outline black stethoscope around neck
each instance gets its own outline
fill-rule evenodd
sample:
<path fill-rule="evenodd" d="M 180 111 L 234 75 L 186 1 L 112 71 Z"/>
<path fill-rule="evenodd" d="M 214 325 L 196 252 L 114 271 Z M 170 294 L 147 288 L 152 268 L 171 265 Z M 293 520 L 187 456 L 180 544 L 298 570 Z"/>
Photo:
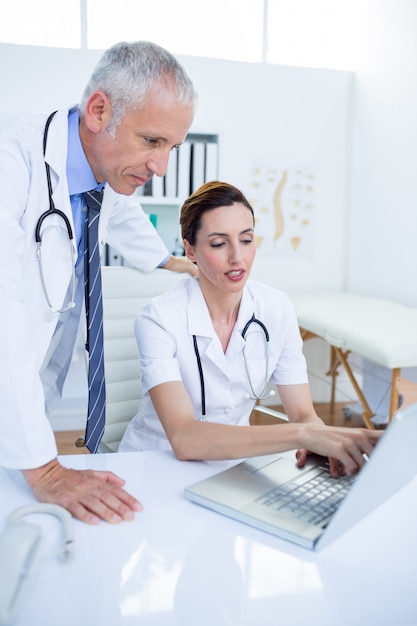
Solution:
<path fill-rule="evenodd" d="M 52 188 L 49 164 L 45 161 L 46 175 L 48 188 L 49 204 L 49 209 L 41 214 L 37 222 L 35 232 L 35 238 L 37 246 L 37 257 L 39 264 L 42 286 L 47 303 L 51 312 L 56 313 L 62 313 L 66 312 L 75 306 L 75 293 L 76 287 L 75 264 L 75 257 L 73 245 L 73 231 L 69 220 L 63 211 L 56 208 L 52 197 Z M 45 219 L 53 215 L 57 215 L 63 220 L 68 234 L 71 257 L 72 270 L 70 296 L 69 300 L 63 307 L 54 307 L 51 302 L 46 285 L 45 276 L 43 269 L 41 250 L 42 240 L 41 229 Z M 45 160 L 48 133 L 49 127 L 52 120 L 56 113 L 56 111 L 49 115 L 45 125 L 43 141 L 43 154 Z"/>
<path fill-rule="evenodd" d="M 264 337 L 265 371 L 262 394 L 257 394 L 254 389 L 245 352 L 246 348 L 246 344 L 243 346 L 242 351 L 247 378 L 252 395 L 248 395 L 248 398 L 255 400 L 259 400 L 266 399 L 275 393 L 272 391 L 267 393 L 269 357 L 269 333 L 265 325 L 253 315 L 246 323 L 241 333 L 242 338 L 246 340 L 246 335 L 251 324 L 256 324 L 262 329 Z M 193 335 L 193 344 L 197 362 L 200 380 L 201 398 L 201 412 L 202 416 L 199 421 L 206 421 L 205 383 L 203 370 L 197 342 L 196 335 Z"/>

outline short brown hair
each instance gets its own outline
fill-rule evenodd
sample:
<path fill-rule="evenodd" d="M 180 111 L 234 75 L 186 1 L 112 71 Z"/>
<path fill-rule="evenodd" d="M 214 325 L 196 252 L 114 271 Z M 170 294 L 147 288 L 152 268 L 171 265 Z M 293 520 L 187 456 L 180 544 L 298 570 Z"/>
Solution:
<path fill-rule="evenodd" d="M 182 238 L 187 240 L 191 245 L 195 245 L 197 232 L 201 227 L 201 219 L 203 214 L 208 211 L 224 206 L 231 206 L 236 203 L 240 203 L 249 209 L 254 218 L 254 213 L 253 209 L 248 201 L 241 191 L 232 185 L 224 182 L 216 181 L 212 181 L 204 184 L 191 195 L 184 203 L 181 209 L 180 220 Z"/>

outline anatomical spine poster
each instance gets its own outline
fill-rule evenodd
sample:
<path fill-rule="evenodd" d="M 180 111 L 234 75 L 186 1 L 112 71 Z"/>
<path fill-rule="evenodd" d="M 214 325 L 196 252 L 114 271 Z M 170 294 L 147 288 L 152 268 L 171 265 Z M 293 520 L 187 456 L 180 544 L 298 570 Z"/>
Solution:
<path fill-rule="evenodd" d="M 317 209 L 315 197 L 316 185 L 316 176 L 315 169 L 312 164 L 287 167 L 253 167 L 249 180 L 249 191 L 247 195 L 255 213 L 255 230 L 258 255 L 275 255 L 289 257 L 312 257 L 314 238 L 314 223 Z"/>

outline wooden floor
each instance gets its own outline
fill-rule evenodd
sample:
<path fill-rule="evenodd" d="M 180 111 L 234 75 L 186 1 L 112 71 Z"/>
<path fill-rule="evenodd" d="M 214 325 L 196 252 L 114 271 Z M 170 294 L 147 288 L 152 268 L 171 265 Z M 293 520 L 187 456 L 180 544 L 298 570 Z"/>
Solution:
<path fill-rule="evenodd" d="M 364 425 L 359 415 L 354 415 L 346 420 L 344 408 L 348 405 L 344 403 L 336 404 L 334 417 L 330 413 L 330 405 L 327 403 L 316 403 L 315 407 L 318 414 L 326 424 L 332 424 L 338 426 L 363 427 Z M 75 442 L 77 438 L 83 435 L 83 431 L 65 431 L 55 433 L 59 454 L 83 454 L 90 453 L 84 448 L 79 448 L 75 447 Z M 400 379 L 399 389 L 404 398 L 403 405 L 404 408 L 410 404 L 417 402 L 417 384 L 404 379 Z M 252 421 L 255 423 L 273 423 L 275 419 L 262 416 L 262 418 L 258 417 Z M 279 411 L 282 407 L 276 407 Z"/>

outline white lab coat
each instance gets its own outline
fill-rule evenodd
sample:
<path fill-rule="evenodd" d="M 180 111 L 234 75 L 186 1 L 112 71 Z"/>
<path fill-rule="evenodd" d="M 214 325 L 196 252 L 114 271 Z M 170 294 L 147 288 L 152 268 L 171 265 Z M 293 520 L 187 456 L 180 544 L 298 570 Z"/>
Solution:
<path fill-rule="evenodd" d="M 280 385 L 308 383 L 306 364 L 302 351 L 302 342 L 294 308 L 285 294 L 267 285 L 254 281 L 248 281 L 243 292 L 237 321 L 225 354 L 214 328 L 197 278 L 186 278 L 166 294 L 156 297 L 140 311 L 135 322 L 135 330 L 141 359 L 142 385 L 145 396 L 137 415 L 128 426 L 119 448 L 122 451 L 160 449 L 169 449 L 170 445 L 150 399 L 148 390 L 157 385 L 169 381 L 182 381 L 190 397 L 197 419 L 201 418 L 201 384 L 193 342 L 193 334 L 197 340 L 204 378 L 206 403 L 206 420 L 223 424 L 248 425 L 255 400 L 252 395 L 246 372 L 242 350 L 246 343 L 246 358 L 253 388 L 258 395 L 263 391 L 265 380 Z M 251 323 L 244 340 L 241 334 L 247 322 L 253 315 L 265 325 L 269 334 L 269 358 L 265 359 L 265 334 L 257 324 Z"/>
<path fill-rule="evenodd" d="M 41 466 L 56 456 L 55 440 L 45 413 L 45 400 L 39 372 L 59 317 L 49 312 L 42 285 L 36 254 L 35 229 L 39 217 L 49 206 L 42 142 L 47 114 L 0 114 L 0 123 L 0 389 L 0 465 L 23 469 Z M 105 192 L 101 211 L 99 236 L 101 247 L 107 241 L 133 265 L 146 272 L 156 268 L 168 255 L 168 251 L 140 207 L 136 198 L 118 195 L 109 186 Z M 46 219 L 42 240 L 42 255 L 46 282 L 52 303 L 62 303 L 71 277 L 71 258 L 67 233 L 60 218 L 53 216 Z M 50 166 L 54 201 L 56 207 L 65 213 L 74 229 L 66 175 L 68 109 L 57 112 L 49 128 L 46 159 Z"/>

